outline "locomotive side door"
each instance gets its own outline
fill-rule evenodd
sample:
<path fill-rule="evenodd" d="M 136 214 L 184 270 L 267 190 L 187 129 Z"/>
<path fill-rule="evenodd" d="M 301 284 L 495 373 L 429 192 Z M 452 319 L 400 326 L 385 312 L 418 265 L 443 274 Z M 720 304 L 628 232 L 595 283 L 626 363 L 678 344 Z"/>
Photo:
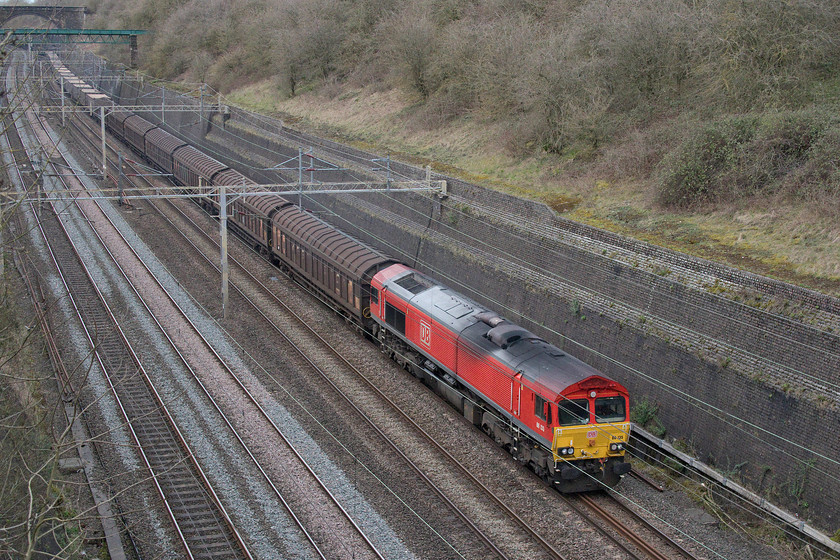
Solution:
<path fill-rule="evenodd" d="M 522 376 L 522 372 L 517 372 L 511 380 L 511 399 L 510 412 L 518 417 L 521 415 L 521 402 L 522 384 L 521 380 Z"/>
<path fill-rule="evenodd" d="M 379 301 L 379 310 L 378 315 L 384 322 L 385 316 L 385 304 L 387 297 L 388 286 L 383 285 L 381 291 Z"/>

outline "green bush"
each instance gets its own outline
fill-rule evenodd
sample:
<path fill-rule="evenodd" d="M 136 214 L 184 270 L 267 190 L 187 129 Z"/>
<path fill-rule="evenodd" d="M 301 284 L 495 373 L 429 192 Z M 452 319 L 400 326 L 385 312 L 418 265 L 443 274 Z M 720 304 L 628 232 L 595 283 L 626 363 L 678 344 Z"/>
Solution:
<path fill-rule="evenodd" d="M 754 137 L 757 124 L 757 117 L 749 116 L 726 117 L 703 125 L 681 145 L 663 159 L 658 172 L 658 201 L 666 206 L 689 207 L 698 203 L 712 202 L 722 199 L 725 194 L 720 180 L 723 175 L 730 173 L 738 160 L 740 146 Z"/>
<path fill-rule="evenodd" d="M 827 128 L 819 138 L 812 144 L 808 153 L 808 159 L 802 167 L 799 173 L 790 179 L 788 187 L 794 196 L 819 202 L 828 198 L 835 207 L 840 203 L 840 122 L 829 123 Z"/>
<path fill-rule="evenodd" d="M 659 405 L 651 401 L 646 397 L 642 397 L 631 409 L 630 414 L 631 421 L 649 431 L 657 437 L 663 437 L 666 433 L 666 429 L 658 417 Z"/>
<path fill-rule="evenodd" d="M 687 207 L 703 203 L 743 200 L 753 196 L 780 195 L 831 203 L 822 205 L 823 209 L 834 209 L 840 202 L 840 121 L 832 112 L 819 108 L 791 111 L 777 111 L 761 114 L 726 118 L 701 125 L 688 139 L 663 158 L 658 170 L 658 201 L 666 206 Z"/>
<path fill-rule="evenodd" d="M 768 113 L 760 118 L 754 138 L 738 147 L 738 156 L 731 170 L 720 178 L 722 190 L 729 190 L 727 198 L 738 200 L 758 194 L 766 195 L 781 192 L 786 189 L 794 189 L 789 180 L 808 162 L 813 144 L 819 139 L 831 117 L 823 112 L 813 110 Z"/>

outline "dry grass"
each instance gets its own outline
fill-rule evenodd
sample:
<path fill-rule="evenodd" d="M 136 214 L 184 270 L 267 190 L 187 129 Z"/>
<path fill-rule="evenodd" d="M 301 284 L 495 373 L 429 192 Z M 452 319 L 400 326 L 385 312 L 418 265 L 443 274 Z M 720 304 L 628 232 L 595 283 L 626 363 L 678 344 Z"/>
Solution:
<path fill-rule="evenodd" d="M 395 89 L 368 92 L 358 89 L 328 96 L 307 93 L 284 101 L 272 93 L 272 85 L 266 82 L 233 93 L 232 100 L 267 112 L 278 113 L 306 129 L 379 152 L 389 151 L 397 157 L 419 163 L 433 161 L 439 169 L 500 190 L 548 202 L 572 219 L 636 237 L 654 243 L 840 296 L 840 226 L 805 203 L 794 204 L 771 199 L 748 201 L 700 212 L 665 210 L 655 204 L 655 186 L 633 177 L 648 175 L 650 163 L 669 141 L 660 131 L 644 132 L 634 131 L 626 141 L 613 146 L 591 165 L 548 154 L 517 159 L 505 149 L 504 139 L 508 125 L 467 117 L 451 121 L 445 126 L 424 127 L 417 121 L 418 101 Z"/>

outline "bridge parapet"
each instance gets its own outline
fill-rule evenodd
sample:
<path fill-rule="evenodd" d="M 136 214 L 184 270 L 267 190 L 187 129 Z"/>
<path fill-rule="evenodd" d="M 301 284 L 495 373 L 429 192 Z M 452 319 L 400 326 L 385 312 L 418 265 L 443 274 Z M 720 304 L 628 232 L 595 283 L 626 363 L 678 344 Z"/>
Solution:
<path fill-rule="evenodd" d="M 14 6 L 4 6 L 0 7 L 0 27 L 5 27 L 7 22 L 15 17 L 26 16 L 34 16 L 39 17 L 47 21 L 49 25 L 55 28 L 68 29 L 84 29 L 85 17 L 89 12 L 87 8 L 83 6 L 42 6 L 16 5 Z"/>

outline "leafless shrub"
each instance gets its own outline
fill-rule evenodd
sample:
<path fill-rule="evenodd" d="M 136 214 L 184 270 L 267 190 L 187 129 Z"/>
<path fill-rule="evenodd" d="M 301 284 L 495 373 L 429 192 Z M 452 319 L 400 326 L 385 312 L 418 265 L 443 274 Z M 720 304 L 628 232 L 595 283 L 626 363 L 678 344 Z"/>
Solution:
<path fill-rule="evenodd" d="M 697 36 L 703 48 L 696 66 L 697 75 L 708 90 L 705 95 L 719 94 L 731 105 L 740 109 L 749 109 L 757 105 L 780 104 L 803 100 L 810 80 L 816 77 L 829 77 L 836 74 L 840 44 L 840 11 L 835 3 L 806 0 L 786 1 L 744 0 L 737 2 L 714 3 L 710 2 L 701 5 L 709 25 L 698 31 Z"/>
<path fill-rule="evenodd" d="M 400 12 L 396 12 L 382 21 L 377 31 L 380 58 L 381 62 L 391 67 L 392 75 L 420 95 L 425 100 L 438 87 L 432 72 L 433 59 L 436 55 L 436 30 L 431 14 L 424 6 L 412 4 L 410 8 Z"/>

